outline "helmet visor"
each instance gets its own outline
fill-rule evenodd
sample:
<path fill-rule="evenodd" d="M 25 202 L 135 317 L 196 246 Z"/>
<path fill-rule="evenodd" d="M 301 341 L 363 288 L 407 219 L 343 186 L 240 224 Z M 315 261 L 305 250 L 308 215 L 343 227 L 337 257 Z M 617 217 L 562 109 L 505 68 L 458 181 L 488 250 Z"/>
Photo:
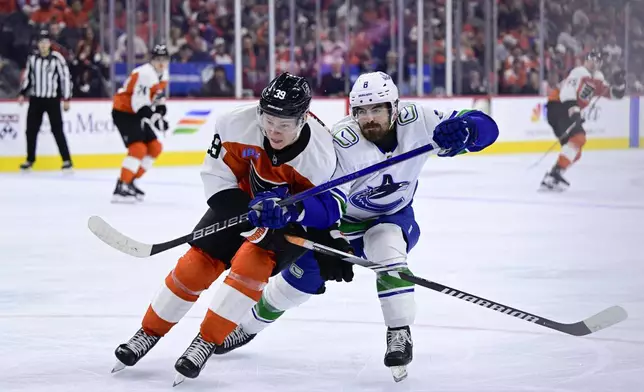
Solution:
<path fill-rule="evenodd" d="M 266 111 L 258 110 L 258 120 L 260 128 L 266 133 L 296 134 L 301 128 L 301 118 L 289 117 L 280 117 L 264 112 Z"/>

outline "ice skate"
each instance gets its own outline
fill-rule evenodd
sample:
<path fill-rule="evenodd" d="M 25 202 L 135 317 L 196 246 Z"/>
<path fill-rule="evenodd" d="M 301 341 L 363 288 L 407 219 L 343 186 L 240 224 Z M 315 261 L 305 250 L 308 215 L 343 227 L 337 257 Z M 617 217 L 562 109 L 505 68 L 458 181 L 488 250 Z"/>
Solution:
<path fill-rule="evenodd" d="M 118 346 L 115 351 L 115 355 L 118 361 L 112 369 L 112 373 L 122 370 L 127 366 L 133 366 L 154 347 L 161 337 L 159 336 L 154 336 L 147 334 L 141 327 L 128 342 Z"/>
<path fill-rule="evenodd" d="M 385 366 L 389 367 L 395 382 L 399 382 L 408 377 L 407 366 L 413 359 L 413 344 L 409 326 L 403 326 L 405 327 L 393 328 L 388 328 L 386 340 L 387 340 L 387 350 L 385 354 L 384 361 Z"/>

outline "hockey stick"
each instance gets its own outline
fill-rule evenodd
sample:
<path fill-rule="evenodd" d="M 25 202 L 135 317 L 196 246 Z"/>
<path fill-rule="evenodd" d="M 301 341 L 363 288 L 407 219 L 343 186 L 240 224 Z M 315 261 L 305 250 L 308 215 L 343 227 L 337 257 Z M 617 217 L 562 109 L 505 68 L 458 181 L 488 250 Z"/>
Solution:
<path fill-rule="evenodd" d="M 188 234 L 166 242 L 151 244 L 142 243 L 126 236 L 111 226 L 101 218 L 97 216 L 91 216 L 88 221 L 88 227 L 93 234 L 108 245 L 124 253 L 137 257 L 144 258 L 160 253 L 178 246 L 210 235 L 247 221 L 248 212 L 234 216 Z M 435 148 L 432 144 L 428 144 L 391 158 L 309 189 L 281 200 L 278 204 L 282 206 L 289 205 L 319 194 L 359 178 L 376 172 L 431 151 Z"/>
<path fill-rule="evenodd" d="M 575 121 L 567 128 L 563 135 L 557 138 L 557 141 L 552 144 L 548 149 L 540 158 L 540 159 L 527 168 L 530 170 L 539 165 L 549 154 L 557 145 L 561 144 L 561 141 L 565 139 L 576 126 L 580 125 L 584 121 Z M 598 96 L 595 98 L 593 98 L 593 102 L 589 107 L 589 111 L 592 110 L 597 102 L 602 96 Z"/>
<path fill-rule="evenodd" d="M 570 324 L 566 324 L 547 319 L 516 308 L 511 307 L 456 289 L 420 277 L 397 271 L 391 270 L 391 266 L 380 265 L 367 260 L 311 241 L 297 236 L 285 235 L 286 239 L 293 244 L 324 254 L 341 258 L 345 261 L 371 269 L 377 272 L 386 273 L 390 275 L 415 284 L 486 308 L 564 333 L 576 336 L 584 336 L 604 329 L 625 320 L 628 316 L 626 311 L 621 306 L 612 306 L 582 321 Z"/>

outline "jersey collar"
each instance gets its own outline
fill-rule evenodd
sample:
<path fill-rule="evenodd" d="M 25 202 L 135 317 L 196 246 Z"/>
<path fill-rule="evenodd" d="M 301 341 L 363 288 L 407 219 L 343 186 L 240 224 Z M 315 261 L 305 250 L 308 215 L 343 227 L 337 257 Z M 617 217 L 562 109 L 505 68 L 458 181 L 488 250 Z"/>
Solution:
<path fill-rule="evenodd" d="M 298 139 L 292 144 L 280 150 L 276 150 L 271 147 L 270 142 L 267 137 L 264 137 L 263 146 L 270 159 L 273 166 L 279 166 L 292 160 L 302 153 L 310 141 L 311 135 L 311 131 L 309 125 L 305 124 L 301 131 Z"/>

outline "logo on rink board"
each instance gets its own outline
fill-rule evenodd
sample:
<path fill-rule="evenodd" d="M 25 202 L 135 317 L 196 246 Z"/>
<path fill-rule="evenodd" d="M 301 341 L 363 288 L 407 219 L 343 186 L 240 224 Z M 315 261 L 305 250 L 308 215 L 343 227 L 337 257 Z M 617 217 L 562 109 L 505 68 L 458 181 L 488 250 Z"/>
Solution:
<path fill-rule="evenodd" d="M 174 134 L 193 134 L 199 131 L 200 127 L 205 124 L 211 112 L 210 110 L 190 110 L 180 119 L 173 133 Z"/>
<path fill-rule="evenodd" d="M 547 118 L 547 107 L 545 103 L 539 103 L 534 107 L 533 108 L 531 114 L 531 122 L 538 122 L 542 120 L 542 118 L 545 122 Z"/>
<path fill-rule="evenodd" d="M 16 139 L 18 134 L 15 128 L 18 124 L 19 120 L 19 114 L 0 114 L 0 140 Z"/>

